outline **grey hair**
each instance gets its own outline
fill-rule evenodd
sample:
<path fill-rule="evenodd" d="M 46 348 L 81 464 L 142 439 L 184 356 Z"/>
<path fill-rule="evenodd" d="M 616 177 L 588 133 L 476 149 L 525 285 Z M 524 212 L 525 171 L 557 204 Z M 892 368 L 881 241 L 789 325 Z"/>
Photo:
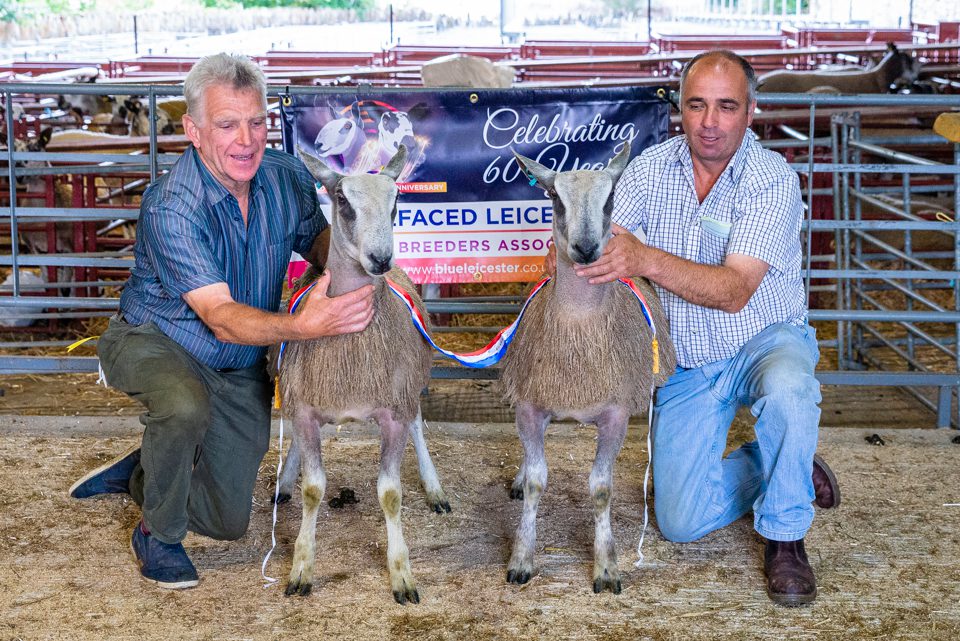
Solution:
<path fill-rule="evenodd" d="M 683 89 L 690 71 L 700 60 L 710 57 L 718 57 L 736 65 L 742 70 L 747 80 L 748 92 L 748 103 L 747 107 L 756 100 L 757 86 L 757 78 L 755 70 L 752 66 L 746 59 L 732 51 L 724 49 L 717 49 L 703 52 L 697 55 L 688 62 L 683 68 L 680 79 L 680 103 L 682 109 L 683 99 Z"/>
<path fill-rule="evenodd" d="M 260 67 L 248 57 L 240 54 L 218 53 L 201 58 L 191 69 L 184 82 L 184 95 L 187 107 L 187 113 L 196 120 L 202 119 L 204 95 L 207 89 L 214 85 L 227 85 L 236 90 L 253 90 L 261 96 L 262 105 L 266 108 L 266 79 Z"/>

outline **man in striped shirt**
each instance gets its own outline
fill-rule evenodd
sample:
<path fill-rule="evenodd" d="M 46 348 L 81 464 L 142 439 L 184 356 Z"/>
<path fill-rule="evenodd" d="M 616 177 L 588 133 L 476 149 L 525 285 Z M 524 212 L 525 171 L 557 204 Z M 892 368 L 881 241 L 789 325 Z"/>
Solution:
<path fill-rule="evenodd" d="M 782 605 L 798 605 L 815 600 L 816 582 L 804 548 L 804 537 L 814 518 L 813 502 L 825 509 L 838 505 L 840 497 L 835 477 L 816 452 L 821 394 L 814 373 L 819 354 L 814 330 L 808 324 L 801 270 L 800 232 L 802 209 L 798 178 L 780 155 L 763 149 L 750 129 L 755 105 L 756 77 L 748 62 L 730 51 L 711 51 L 693 58 L 681 75 L 681 112 L 684 134 L 646 150 L 628 166 L 617 186 L 613 218 L 619 223 L 603 256 L 596 263 L 576 269 L 593 284 L 638 275 L 653 281 L 667 312 L 678 358 L 678 370 L 657 393 L 653 426 L 653 458 L 657 524 L 667 540 L 691 542 L 753 511 L 754 529 L 766 538 L 765 565 L 769 598 Z M 723 457 L 729 428 L 739 405 L 747 405 L 756 418 L 755 439 Z M 644 242 L 629 232 L 643 230 Z"/>
<path fill-rule="evenodd" d="M 278 312 L 284 275 L 292 250 L 319 265 L 324 258 L 325 222 L 316 197 L 315 181 L 298 158 L 266 147 L 266 83 L 260 68 L 246 57 L 218 53 L 198 61 L 183 84 L 188 110 L 182 121 L 191 145 L 167 174 L 150 186 L 143 198 L 135 248 L 135 264 L 121 297 L 120 311 L 99 341 L 98 351 L 108 383 L 145 404 L 143 444 L 80 479 L 70 490 L 76 499 L 107 493 L 129 493 L 142 508 L 142 516 L 130 541 L 143 579 L 165 588 L 185 588 L 198 584 L 199 577 L 181 543 L 188 530 L 226 541 L 236 539 L 246 532 L 258 466 L 268 448 L 272 389 L 265 367 L 265 346 L 280 342 L 360 331 L 372 320 L 372 286 L 332 298 L 326 295 L 329 277 L 323 276 L 296 316 Z"/>

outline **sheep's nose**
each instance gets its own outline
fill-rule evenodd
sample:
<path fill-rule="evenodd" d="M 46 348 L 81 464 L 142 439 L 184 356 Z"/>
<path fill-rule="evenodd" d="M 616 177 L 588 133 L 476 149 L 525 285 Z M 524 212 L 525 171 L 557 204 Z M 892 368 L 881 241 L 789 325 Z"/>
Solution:
<path fill-rule="evenodd" d="M 368 258 L 371 268 L 371 275 L 381 275 L 391 270 L 390 264 L 392 259 L 392 254 L 381 256 L 374 254 L 368 254 Z"/>
<path fill-rule="evenodd" d="M 579 242 L 572 245 L 574 252 L 579 256 L 575 257 L 576 262 L 586 264 L 591 263 L 599 257 L 598 254 L 599 243 L 593 242 Z"/>

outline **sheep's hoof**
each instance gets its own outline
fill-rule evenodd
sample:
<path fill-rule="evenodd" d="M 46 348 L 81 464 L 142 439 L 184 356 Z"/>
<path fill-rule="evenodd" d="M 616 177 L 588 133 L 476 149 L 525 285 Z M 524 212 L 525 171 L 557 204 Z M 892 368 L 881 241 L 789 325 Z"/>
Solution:
<path fill-rule="evenodd" d="M 292 497 L 291 494 L 284 492 L 280 492 L 271 497 L 271 503 L 282 504 L 290 501 Z"/>
<path fill-rule="evenodd" d="M 408 602 L 412 604 L 419 604 L 420 600 L 418 592 L 414 587 L 414 589 L 398 590 L 393 591 L 394 600 L 399 604 L 404 605 Z"/>
<path fill-rule="evenodd" d="M 451 513 L 451 508 L 449 502 L 445 499 L 437 501 L 430 501 L 430 507 L 434 512 L 438 514 L 447 513 Z"/>
<path fill-rule="evenodd" d="M 622 586 L 619 577 L 615 578 L 609 576 L 605 571 L 604 576 L 596 578 L 593 583 L 593 591 L 598 594 L 606 590 L 608 590 L 614 594 L 621 594 Z"/>
<path fill-rule="evenodd" d="M 519 585 L 527 584 L 531 578 L 531 572 L 524 570 L 509 569 L 507 576 L 507 582 Z"/>
<path fill-rule="evenodd" d="M 285 590 L 285 595 L 290 596 L 296 594 L 303 597 L 308 596 L 312 590 L 312 583 L 308 582 L 305 583 L 290 581 Z"/>
<path fill-rule="evenodd" d="M 509 495 L 512 500 L 521 500 L 524 498 L 524 494 L 522 486 L 518 487 L 511 487 Z"/>

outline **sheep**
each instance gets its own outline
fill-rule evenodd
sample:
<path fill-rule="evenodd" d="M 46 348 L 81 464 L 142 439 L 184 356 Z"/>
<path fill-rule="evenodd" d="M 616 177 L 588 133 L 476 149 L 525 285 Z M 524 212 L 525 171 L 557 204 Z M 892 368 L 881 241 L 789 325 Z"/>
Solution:
<path fill-rule="evenodd" d="M 875 93 L 890 93 L 892 86 L 908 86 L 917 79 L 921 64 L 909 54 L 902 52 L 892 43 L 888 43 L 888 49 L 884 56 L 874 67 L 862 70 L 812 71 L 774 70 L 758 77 L 758 91 L 769 93 L 797 93 L 801 92 L 858 94 Z"/>
<path fill-rule="evenodd" d="M 593 591 L 622 591 L 610 521 L 613 464 L 625 438 L 629 417 L 643 412 L 648 406 L 654 386 L 662 385 L 675 368 L 676 359 L 664 312 L 655 292 L 644 278 L 633 280 L 647 301 L 653 327 L 647 322 L 635 294 L 618 282 L 594 285 L 576 275 L 573 263 L 590 264 L 601 256 L 609 237 L 614 187 L 629 159 L 629 144 L 601 171 L 580 170 L 557 173 L 535 161 L 514 153 L 522 171 L 547 191 L 554 205 L 553 239 L 557 254 L 556 274 L 530 302 L 503 360 L 500 380 L 504 399 L 516 408 L 516 425 L 524 450 L 524 461 L 511 487 L 511 498 L 523 497 L 523 512 L 515 537 L 507 575 L 508 583 L 523 584 L 531 579 L 536 538 L 536 517 L 539 500 L 547 484 L 547 467 L 544 455 L 545 430 L 552 419 L 571 418 L 581 423 L 597 425 L 598 439 L 596 455 L 589 481 L 595 520 Z"/>
<path fill-rule="evenodd" d="M 150 135 L 150 113 L 149 104 L 136 96 L 125 98 L 123 104 L 127 111 L 130 124 L 130 135 L 136 137 L 145 137 Z M 156 135 L 172 135 L 177 132 L 175 124 L 166 111 L 158 106 L 156 113 Z"/>
<path fill-rule="evenodd" d="M 116 96 L 85 94 L 78 95 L 59 95 L 57 99 L 57 108 L 70 114 L 76 119 L 78 127 L 82 127 L 87 118 L 92 129 L 137 137 L 150 136 L 150 112 L 148 103 L 140 96 Z M 166 101 L 157 99 L 156 131 L 158 135 L 172 135 L 177 133 L 176 119 L 165 106 Z M 174 103 L 172 109 L 182 112 Z"/>
<path fill-rule="evenodd" d="M 294 416 L 294 442 L 301 458 L 303 514 L 286 593 L 305 596 L 311 592 L 314 572 L 316 519 L 327 481 L 321 458 L 320 426 L 345 420 L 375 420 L 381 429 L 381 459 L 377 490 L 387 527 L 387 561 L 393 595 L 397 603 L 420 603 L 400 522 L 401 492 L 399 472 L 408 432 L 413 431 L 422 468 L 434 469 L 422 441 L 419 395 L 428 382 L 432 356 L 431 348 L 420 336 L 403 301 L 388 289 L 387 277 L 408 293 L 422 316 L 426 315 L 411 281 L 399 270 L 391 268 L 393 261 L 392 223 L 397 211 L 397 189 L 395 181 L 405 164 L 406 148 L 402 146 L 379 174 L 340 175 L 301 148 L 300 154 L 311 173 L 324 185 L 332 201 L 331 238 L 326 268 L 331 276 L 328 293 L 335 296 L 372 282 L 374 286 L 374 318 L 363 332 L 288 343 L 278 365 L 281 397 Z M 447 502 L 432 470 L 434 510 Z"/>
<path fill-rule="evenodd" d="M 42 305 L 20 306 L 6 305 L 2 302 L 6 296 L 0 295 L 0 328 L 24 328 L 33 324 L 38 316 L 46 310 Z M 39 275 L 25 269 L 18 269 L 20 293 L 35 291 L 46 285 L 42 273 Z M 13 292 L 14 273 L 11 271 L 0 285 L 0 292 L 5 295 Z"/>

